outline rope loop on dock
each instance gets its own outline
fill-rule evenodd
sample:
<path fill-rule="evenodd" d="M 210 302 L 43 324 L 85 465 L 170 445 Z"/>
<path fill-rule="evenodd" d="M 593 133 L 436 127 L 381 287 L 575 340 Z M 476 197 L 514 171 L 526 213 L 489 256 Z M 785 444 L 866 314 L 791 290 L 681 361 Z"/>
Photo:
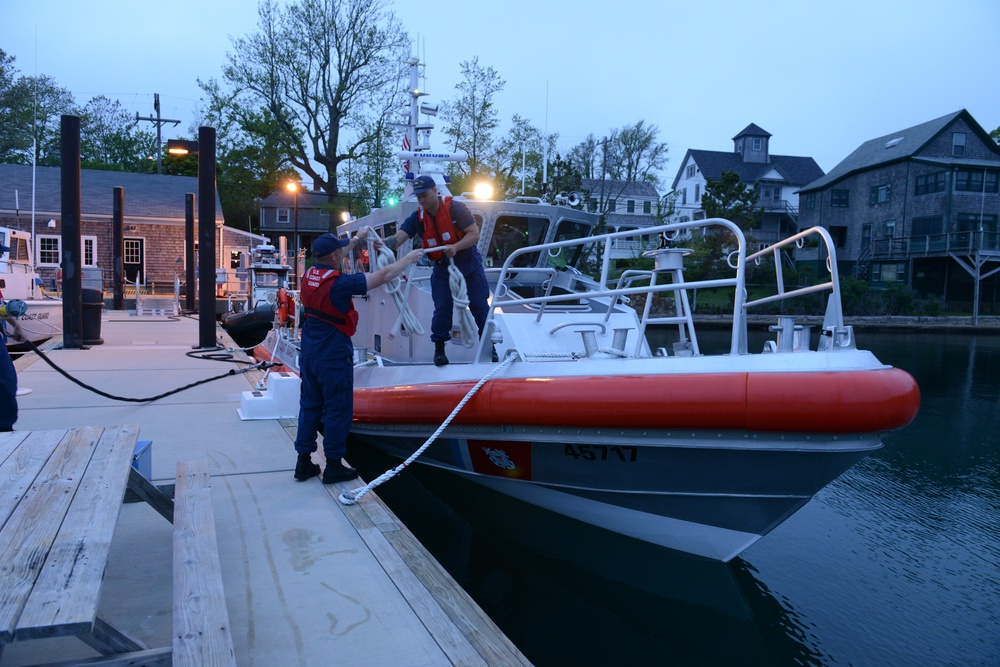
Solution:
<path fill-rule="evenodd" d="M 519 358 L 519 354 L 516 350 L 512 349 L 507 351 L 503 360 L 472 387 L 445 420 L 425 442 L 408 458 L 400 464 L 384 473 L 364 486 L 342 492 L 339 496 L 340 502 L 345 505 L 353 505 L 368 492 L 397 475 L 418 458 L 440 436 L 469 400 L 490 380 L 502 372 L 510 365 Z"/>

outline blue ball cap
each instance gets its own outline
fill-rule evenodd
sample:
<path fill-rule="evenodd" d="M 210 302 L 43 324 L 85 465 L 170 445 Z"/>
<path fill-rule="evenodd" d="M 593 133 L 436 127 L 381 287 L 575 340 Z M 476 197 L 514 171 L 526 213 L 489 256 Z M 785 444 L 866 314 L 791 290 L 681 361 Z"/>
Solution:
<path fill-rule="evenodd" d="M 349 243 L 349 238 L 341 239 L 330 233 L 326 233 L 314 240 L 312 244 L 312 254 L 317 257 L 328 255 L 340 248 L 346 247 Z"/>
<path fill-rule="evenodd" d="M 436 186 L 432 177 L 428 175 L 421 175 L 416 178 L 413 183 L 413 193 L 418 195 L 436 187 Z"/>

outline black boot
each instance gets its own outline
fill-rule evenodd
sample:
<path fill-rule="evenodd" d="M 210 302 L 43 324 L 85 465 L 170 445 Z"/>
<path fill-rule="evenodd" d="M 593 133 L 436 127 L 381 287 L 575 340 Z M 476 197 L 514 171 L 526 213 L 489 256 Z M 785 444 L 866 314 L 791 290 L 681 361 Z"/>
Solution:
<path fill-rule="evenodd" d="M 352 480 L 358 477 L 358 471 L 354 468 L 342 465 L 341 459 L 335 459 L 327 458 L 327 464 L 323 474 L 322 480 L 323 484 L 329 484 Z"/>
<path fill-rule="evenodd" d="M 305 481 L 320 474 L 320 466 L 312 462 L 310 454 L 304 453 L 299 453 L 294 475 L 295 480 L 300 481 Z"/>
<path fill-rule="evenodd" d="M 437 341 L 435 344 L 435 352 L 433 361 L 436 366 L 443 366 L 448 364 L 449 362 L 445 352 L 445 341 Z"/>

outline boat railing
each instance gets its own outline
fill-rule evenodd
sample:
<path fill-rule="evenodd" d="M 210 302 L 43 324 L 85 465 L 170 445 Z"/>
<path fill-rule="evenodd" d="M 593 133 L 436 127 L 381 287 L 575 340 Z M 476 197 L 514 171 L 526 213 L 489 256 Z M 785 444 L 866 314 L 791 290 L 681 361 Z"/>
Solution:
<path fill-rule="evenodd" d="M 536 321 L 540 321 L 546 310 L 557 304 L 580 300 L 582 296 L 591 300 L 607 300 L 607 305 L 602 316 L 604 323 L 609 321 L 617 303 L 638 295 L 646 295 L 646 303 L 641 316 L 636 355 L 641 348 L 647 326 L 653 324 L 674 324 L 678 326 L 681 344 L 699 355 L 688 294 L 691 290 L 725 288 L 734 289 L 731 354 L 745 354 L 747 350 L 747 313 L 750 308 L 826 290 L 832 291 L 823 328 L 842 327 L 842 313 L 834 246 L 828 231 L 822 228 L 808 229 L 747 257 L 745 236 L 736 223 L 720 218 L 674 223 L 636 230 L 629 230 L 520 248 L 509 255 L 500 269 L 489 319 L 493 319 L 497 306 L 514 301 L 523 306 L 537 306 Z M 727 265 L 733 269 L 733 276 L 706 280 L 686 281 L 683 276 L 682 257 L 690 252 L 684 249 L 668 248 L 648 251 L 645 255 L 654 259 L 653 271 L 627 271 L 617 278 L 611 276 L 612 248 L 620 238 L 664 234 L 667 238 L 676 237 L 686 230 L 715 228 L 732 234 L 734 247 L 726 257 Z M 821 284 L 785 291 L 779 253 L 781 248 L 794 244 L 803 245 L 806 239 L 817 236 L 826 247 L 831 279 Z M 544 251 L 556 253 L 563 249 L 589 245 L 600 260 L 600 275 L 593 278 L 577 272 L 539 267 L 527 268 L 513 266 L 519 256 Z M 746 269 L 748 261 L 759 261 L 769 253 L 775 254 L 776 294 L 752 300 L 747 300 Z M 528 297 L 516 293 L 509 286 L 524 282 L 518 279 L 526 270 L 538 274 L 544 291 L 540 296 Z M 651 309 L 653 297 L 660 294 L 673 295 L 677 314 L 667 317 L 653 316 Z M 660 274 L 669 274 L 670 282 L 656 282 Z M 566 290 L 554 292 L 556 286 Z"/>

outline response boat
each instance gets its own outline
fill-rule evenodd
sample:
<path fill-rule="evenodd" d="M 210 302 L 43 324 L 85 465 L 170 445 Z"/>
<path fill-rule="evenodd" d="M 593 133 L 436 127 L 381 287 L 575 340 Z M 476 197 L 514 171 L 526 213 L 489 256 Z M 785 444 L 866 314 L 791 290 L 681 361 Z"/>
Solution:
<path fill-rule="evenodd" d="M 449 365 L 433 366 L 434 345 L 417 330 L 431 321 L 430 266 L 412 265 L 399 283 L 381 287 L 354 301 L 361 318 L 355 342 L 353 436 L 405 460 L 433 439 L 416 461 L 461 475 L 478 484 L 575 519 L 645 541 L 721 561 L 730 560 L 792 515 L 821 489 L 882 444 L 883 436 L 912 422 L 919 408 L 919 389 L 911 376 L 857 347 L 853 327 L 844 324 L 835 246 L 827 229 L 814 227 L 753 253 L 740 226 L 720 218 L 602 234 L 599 216 L 575 208 L 536 201 L 484 201 L 460 194 L 481 227 L 479 246 L 491 287 L 490 315 L 480 340 L 459 340 L 457 328 L 448 349 Z M 696 291 L 722 289 L 732 294 L 732 320 L 728 346 L 716 352 L 701 348 L 692 305 Z M 731 271 L 719 279 L 688 281 L 683 271 L 689 249 L 659 246 L 650 239 L 673 238 L 677 242 L 701 234 L 727 234 L 724 263 Z M 782 254 L 804 243 L 818 243 L 827 258 L 825 272 L 812 284 L 787 289 L 782 270 Z M 295 325 L 273 328 L 254 356 L 281 362 L 292 374 L 298 370 L 298 332 Z M 387 238 L 417 206 L 408 187 L 401 204 L 338 227 L 344 237 L 366 225 Z M 774 286 L 767 294 L 747 295 L 747 266 L 772 261 Z M 441 195 L 450 194 L 439 162 L 456 156 L 417 151 L 400 156 L 423 161 L 419 171 L 433 175 Z M 624 246 L 648 256 L 653 268 L 614 273 L 611 257 Z M 771 339 L 755 350 L 748 341 L 751 317 L 772 312 Z M 374 243 L 345 260 L 344 271 L 378 269 Z M 785 313 L 808 300 L 825 303 L 815 321 Z M 417 147 L 415 98 L 409 130 Z"/>

